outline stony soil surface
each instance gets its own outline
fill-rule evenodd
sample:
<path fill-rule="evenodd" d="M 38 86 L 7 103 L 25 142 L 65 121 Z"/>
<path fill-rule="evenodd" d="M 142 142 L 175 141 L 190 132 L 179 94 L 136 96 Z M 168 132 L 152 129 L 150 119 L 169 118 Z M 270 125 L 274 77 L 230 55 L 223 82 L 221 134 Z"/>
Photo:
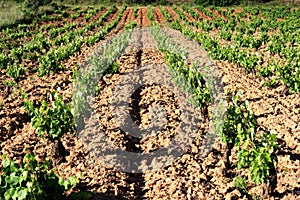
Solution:
<path fill-rule="evenodd" d="M 89 146 L 83 138 L 65 135 L 62 140 L 67 152 L 66 159 L 63 163 L 57 156 L 57 147 L 46 139 L 37 138 L 34 128 L 30 124 L 30 119 L 23 107 L 23 101 L 20 96 L 24 92 L 28 93 L 28 98 L 37 104 L 42 99 L 48 98 L 51 91 L 59 89 L 66 102 L 71 102 L 72 86 L 71 69 L 85 61 L 88 55 L 96 49 L 100 43 L 92 47 L 83 46 L 81 53 L 76 54 L 63 64 L 67 70 L 52 74 L 48 77 L 39 77 L 32 72 L 19 80 L 18 86 L 6 87 L 2 82 L 9 79 L 4 70 L 0 70 L 0 100 L 3 104 L 0 110 L 0 137 L 1 155 L 5 154 L 9 157 L 19 162 L 26 152 L 33 151 L 41 161 L 48 157 L 52 160 L 56 171 L 63 177 L 74 176 L 79 178 L 80 184 L 67 193 L 82 191 L 95 191 L 96 195 L 91 199 L 248 199 L 235 188 L 233 179 L 235 174 L 242 174 L 246 171 L 227 171 L 223 160 L 224 144 L 220 142 L 214 144 L 211 152 L 205 157 L 199 156 L 199 150 L 203 142 L 203 134 L 208 128 L 208 121 L 202 120 L 198 131 L 198 135 L 191 144 L 189 149 L 176 160 L 164 167 L 139 173 L 124 172 L 114 169 L 103 162 Z M 159 133 L 140 139 L 134 138 L 119 130 L 113 120 L 112 101 L 115 85 L 125 74 L 142 65 L 159 64 L 163 71 L 164 55 L 156 49 L 154 39 L 148 38 L 149 46 L 138 43 L 128 48 L 124 55 L 117 60 L 120 69 L 116 74 L 108 76 L 100 80 L 99 84 L 102 88 L 101 93 L 95 98 L 97 119 L 99 124 L 104 130 L 106 136 L 113 145 L 130 152 L 152 152 L 169 144 L 175 136 L 181 114 L 180 104 L 173 91 L 155 84 L 150 84 L 137 90 L 130 98 L 130 114 L 134 122 L 141 127 L 148 127 L 156 115 L 153 108 L 158 105 L 163 105 L 166 111 L 167 121 Z M 264 199 L 299 199 L 300 193 L 300 171 L 299 167 L 300 149 L 300 98 L 299 94 L 288 94 L 283 86 L 273 89 L 261 86 L 261 80 L 257 79 L 246 73 L 235 65 L 225 62 L 213 61 L 221 75 L 226 90 L 230 92 L 237 89 L 244 90 L 243 98 L 248 99 L 261 127 L 276 130 L 279 144 L 277 171 L 277 186 L 274 195 L 267 197 L 261 194 L 262 186 L 247 185 L 251 193 L 256 194 Z M 140 25 L 149 25 L 150 22 L 147 17 L 147 8 L 143 7 L 139 11 L 136 21 Z M 117 29 L 111 32 L 107 37 L 112 37 L 122 30 L 124 23 L 128 22 L 128 18 L 132 19 L 132 11 L 128 10 L 126 15 L 124 15 Z M 36 62 L 28 62 L 25 69 L 36 69 Z M 173 18 L 179 17 L 170 7 L 166 8 Z M 185 43 L 184 38 L 176 37 L 178 43 Z M 157 20 L 162 20 L 156 8 L 155 10 Z M 132 38 L 149 37 L 137 35 Z M 142 45 L 145 49 L 139 49 Z M 110 20 L 117 16 L 113 15 Z"/>

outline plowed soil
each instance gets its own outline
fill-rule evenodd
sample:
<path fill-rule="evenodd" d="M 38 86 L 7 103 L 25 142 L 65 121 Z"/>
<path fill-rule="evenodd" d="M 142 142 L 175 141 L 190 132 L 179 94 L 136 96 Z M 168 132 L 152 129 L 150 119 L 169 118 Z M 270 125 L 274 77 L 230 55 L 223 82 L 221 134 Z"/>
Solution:
<path fill-rule="evenodd" d="M 175 20 L 179 18 L 179 15 L 170 7 L 165 7 L 166 11 L 170 14 L 173 20 Z"/>
<path fill-rule="evenodd" d="M 129 19 L 127 18 L 131 16 L 129 16 L 129 11 L 127 8 L 124 12 L 122 17 L 120 21 L 119 22 L 119 23 L 116 29 L 116 32 L 119 32 L 124 26 Z"/>
<path fill-rule="evenodd" d="M 194 9 L 194 11 L 198 13 L 201 17 L 203 20 L 211 20 L 211 17 L 210 17 L 206 15 L 201 11 L 197 9 Z"/>
<path fill-rule="evenodd" d="M 196 20 L 197 19 L 195 19 L 187 12 L 181 9 L 181 10 L 184 14 L 186 16 L 187 20 L 192 22 Z"/>
<path fill-rule="evenodd" d="M 157 7 L 153 7 L 154 12 L 154 16 L 155 20 L 159 23 L 165 23 L 166 22 L 164 17 L 162 13 L 161 13 L 159 8 Z"/>
<path fill-rule="evenodd" d="M 128 18 L 127 23 L 135 20 L 135 18 L 133 14 L 133 8 L 128 8 L 129 11 L 128 16 L 129 14 Z"/>
<path fill-rule="evenodd" d="M 49 98 L 52 91 L 57 89 L 63 96 L 65 102 L 71 102 L 72 96 L 72 69 L 86 61 L 91 52 L 95 51 L 102 42 L 90 47 L 84 45 L 81 51 L 62 63 L 65 69 L 61 72 L 52 73 L 48 76 L 40 77 L 31 70 L 37 68 L 37 62 L 28 61 L 24 62 L 27 73 L 25 77 L 21 77 L 17 86 L 8 87 L 3 84 L 4 80 L 13 80 L 6 75 L 6 70 L 0 70 L 0 123 L 0 137 L 1 155 L 5 154 L 19 163 L 27 152 L 33 151 L 40 161 L 50 158 L 57 173 L 63 177 L 75 176 L 79 178 L 79 184 L 67 192 L 92 191 L 96 194 L 91 199 L 220 199 L 247 199 L 246 195 L 236 189 L 233 178 L 237 174 L 246 174 L 245 170 L 227 170 L 223 158 L 225 148 L 223 143 L 219 142 L 215 143 L 211 152 L 205 157 L 199 157 L 198 149 L 202 144 L 202 135 L 208 128 L 208 121 L 203 121 L 197 138 L 190 149 L 178 159 L 167 166 L 160 169 L 139 173 L 121 172 L 106 165 L 91 151 L 83 139 L 79 137 L 73 137 L 69 134 L 63 136 L 62 141 L 66 149 L 66 156 L 64 161 L 57 156 L 58 146 L 47 139 L 37 138 L 36 130 L 32 127 L 27 113 L 24 109 L 21 94 L 27 93 L 29 99 L 37 105 L 43 99 Z M 262 195 L 263 186 L 248 185 L 249 191 L 264 199 L 299 199 L 300 195 L 300 94 L 288 94 L 286 87 L 282 86 L 273 89 L 262 86 L 261 80 L 245 73 L 244 70 L 231 63 L 213 60 L 220 73 L 226 89 L 229 93 L 238 89 L 243 90 L 243 98 L 248 100 L 254 113 L 257 117 L 260 128 L 265 129 L 272 129 L 276 131 L 279 144 L 278 156 L 277 173 L 277 183 L 274 194 L 270 196 Z M 98 122 L 104 128 L 108 140 L 118 147 L 127 151 L 136 152 L 150 152 L 167 145 L 175 134 L 180 114 L 179 107 L 180 102 L 176 101 L 172 91 L 154 84 L 139 89 L 131 98 L 131 115 L 134 122 L 141 126 L 146 127 L 156 115 L 152 115 L 150 111 L 151 106 L 160 105 L 163 100 L 168 117 L 168 127 L 156 135 L 138 140 L 114 129 L 113 113 L 111 108 L 114 86 L 127 72 L 140 66 L 150 64 L 164 64 L 164 54 L 157 50 L 153 38 L 149 38 L 150 47 L 139 49 L 139 44 L 130 51 L 123 54 L 117 61 L 120 70 L 115 74 L 106 76 L 98 82 L 102 89 L 99 95 L 95 97 Z M 108 34 L 106 38 L 111 38 L 123 30 L 124 24 L 134 20 L 131 8 L 127 8 L 117 27 Z M 147 17 L 147 7 L 141 7 L 138 12 L 137 25 L 147 26 L 151 23 Z M 157 7 L 154 7 L 155 19 L 162 24 L 164 19 Z M 179 17 L 171 7 L 165 7 L 174 20 Z M 186 40 L 181 37 L 175 37 L 174 41 L 180 44 L 185 44 Z M 117 11 L 109 17 L 108 21 L 112 21 L 117 15 Z M 211 19 L 202 13 L 197 11 L 205 19 Z M 93 20 L 100 16 L 103 11 L 99 11 Z"/>
<path fill-rule="evenodd" d="M 226 17 L 215 10 L 213 9 L 207 9 L 210 11 L 217 17 L 224 18 L 222 19 L 226 20 Z"/>
<path fill-rule="evenodd" d="M 141 26 L 149 26 L 151 23 L 152 22 L 148 19 L 147 14 L 147 7 L 140 7 L 138 11 L 138 16 L 136 20 L 137 24 Z"/>

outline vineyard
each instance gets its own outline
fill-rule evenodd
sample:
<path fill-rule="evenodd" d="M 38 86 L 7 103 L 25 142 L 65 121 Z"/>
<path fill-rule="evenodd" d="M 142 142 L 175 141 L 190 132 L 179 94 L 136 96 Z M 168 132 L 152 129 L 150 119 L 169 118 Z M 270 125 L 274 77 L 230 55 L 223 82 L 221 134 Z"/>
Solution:
<path fill-rule="evenodd" d="M 165 6 L 160 5 L 136 6 L 123 5 L 71 6 L 59 8 L 52 13 L 36 17 L 29 23 L 17 24 L 0 28 L 0 199 L 241 199 L 300 199 L 300 8 L 291 6 L 254 6 L 210 7 L 179 5 Z M 117 169 L 122 159 L 113 157 L 109 159 L 110 167 L 101 152 L 112 151 L 107 143 L 124 151 L 148 155 L 171 144 L 175 140 L 179 143 L 188 141 L 188 148 L 165 166 L 159 167 L 160 163 L 154 159 L 150 165 L 145 157 L 124 158 L 123 164 L 134 171 Z M 154 132 L 141 138 L 131 135 L 126 130 L 137 130 L 130 125 L 122 129 L 119 120 L 127 123 L 126 115 L 141 131 L 154 121 L 159 121 Z M 127 75 L 134 74 L 134 70 L 140 70 L 139 74 L 146 83 L 132 91 L 125 87 L 129 83 L 133 85 L 141 80 Z M 114 101 L 127 97 L 129 111 Z M 166 120 L 160 120 L 160 115 L 155 112 L 156 107 L 163 107 Z M 175 89 L 161 85 L 170 76 Z M 187 126 L 194 123 L 198 123 L 191 138 Z M 215 139 L 207 146 L 211 133 Z M 143 163 L 126 165 L 132 160 Z M 171 156 L 161 155 L 162 159 L 170 160 Z M 190 120 L 186 123 L 181 122 L 184 117 Z M 97 134 L 101 128 L 103 137 Z M 92 109 L 88 101 L 94 102 Z M 175 148 L 171 152 L 181 152 Z M 184 98 L 183 94 L 191 94 Z M 210 150 L 204 154 L 203 150 Z"/>

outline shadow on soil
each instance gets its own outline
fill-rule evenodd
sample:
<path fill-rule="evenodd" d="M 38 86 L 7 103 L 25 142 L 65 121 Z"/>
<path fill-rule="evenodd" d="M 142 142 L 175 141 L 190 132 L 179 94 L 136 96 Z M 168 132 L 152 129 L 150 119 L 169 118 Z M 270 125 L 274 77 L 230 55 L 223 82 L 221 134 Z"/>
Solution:
<path fill-rule="evenodd" d="M 296 161 L 296 160 L 300 160 L 300 154 L 295 153 L 291 152 L 294 150 L 292 149 L 287 146 L 285 141 L 279 138 L 277 139 L 278 141 L 278 146 L 279 146 L 277 155 L 281 155 L 286 156 L 284 155 L 289 155 L 291 160 Z"/>
<path fill-rule="evenodd" d="M 292 190 L 287 190 L 282 193 L 276 192 L 272 195 L 273 197 L 277 198 L 277 197 L 281 199 L 285 196 L 289 194 L 296 195 L 298 195 L 299 197 L 300 193 L 300 188 L 298 187 L 297 187 Z"/>
<path fill-rule="evenodd" d="M 72 193 L 67 199 L 73 200 L 74 199 L 78 199 L 99 200 L 125 200 L 132 199 L 141 200 L 145 199 L 144 195 L 146 194 L 146 190 L 144 190 L 145 183 L 144 176 L 142 173 L 127 173 L 127 177 L 126 181 L 128 186 L 129 186 L 134 183 L 134 189 L 127 187 L 118 185 L 118 189 L 117 187 L 118 194 L 115 194 L 116 190 L 115 188 L 110 188 L 106 193 L 88 192 L 90 191 L 94 188 L 101 188 L 101 184 L 90 186 L 87 184 L 83 184 L 81 183 L 76 186 L 76 190 L 80 190 L 80 193 Z"/>

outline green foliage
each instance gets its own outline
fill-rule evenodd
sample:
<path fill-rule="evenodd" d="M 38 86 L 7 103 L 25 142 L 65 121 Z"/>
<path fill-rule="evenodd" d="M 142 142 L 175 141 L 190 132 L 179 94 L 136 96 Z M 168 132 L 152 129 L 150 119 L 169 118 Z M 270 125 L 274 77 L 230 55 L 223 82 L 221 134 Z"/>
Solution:
<path fill-rule="evenodd" d="M 239 190 L 246 191 L 247 187 L 247 181 L 245 177 L 241 178 L 242 177 L 236 177 L 234 180 L 235 188 L 236 186 Z"/>
<path fill-rule="evenodd" d="M 195 19 L 199 19 L 199 14 L 193 10 L 190 6 L 182 5 L 181 8 L 190 14 L 192 18 L 193 17 Z"/>
<path fill-rule="evenodd" d="M 71 107 L 70 105 L 64 103 L 61 95 L 60 97 L 56 91 L 51 94 L 55 100 L 52 102 L 52 107 L 49 106 L 49 102 L 42 100 L 40 107 L 35 108 L 32 102 L 25 101 L 24 106 L 28 113 L 32 117 L 31 121 L 33 126 L 37 130 L 37 134 L 41 137 L 44 137 L 44 133 L 48 133 L 48 137 L 51 139 L 59 139 L 68 132 L 75 133 L 73 117 Z"/>
<path fill-rule="evenodd" d="M 3 84 L 8 87 L 12 87 L 17 85 L 18 84 L 14 81 L 12 81 L 4 80 Z"/>
<path fill-rule="evenodd" d="M 133 8 L 133 12 L 134 18 L 137 18 L 138 17 L 138 13 L 139 7 L 135 5 Z"/>
<path fill-rule="evenodd" d="M 249 106 L 247 100 L 244 104 L 238 105 L 237 98 L 239 97 L 235 96 L 234 95 L 233 100 L 234 105 L 230 105 L 228 109 L 227 110 L 227 116 L 225 119 L 224 125 L 223 136 L 222 134 L 223 141 L 229 144 L 235 144 L 239 146 L 240 146 L 243 141 L 249 136 L 253 137 L 257 130 L 256 124 L 256 120 L 254 116 L 252 111 L 250 110 L 248 106 Z"/>
<path fill-rule="evenodd" d="M 195 0 L 195 3 L 199 5 L 208 6 L 212 5 L 217 6 L 227 6 L 240 4 L 241 1 L 239 0 L 211 0 L 213 1 L 209 0 Z"/>
<path fill-rule="evenodd" d="M 180 19 L 187 21 L 186 15 L 175 5 L 173 5 L 173 8 L 175 12 L 179 15 Z"/>
<path fill-rule="evenodd" d="M 256 119 L 252 111 L 249 107 L 249 103 L 246 101 L 241 103 L 237 101 L 238 96 L 233 96 L 233 105 L 230 105 L 227 111 L 227 116 L 224 121 L 224 127 L 223 131 L 222 136 L 223 141 L 227 143 L 230 151 L 235 146 L 237 149 L 237 160 L 238 158 L 237 167 L 239 169 L 244 168 L 248 168 L 251 179 L 255 184 L 266 182 L 271 174 L 271 172 L 275 170 L 275 166 L 277 159 L 275 152 L 277 148 L 276 138 L 276 134 L 272 131 L 266 131 L 260 135 L 256 135 L 258 131 Z"/>
<path fill-rule="evenodd" d="M 84 20 L 87 21 L 94 15 L 96 14 L 96 10 L 90 10 L 90 12 L 89 10 L 87 14 L 84 18 Z"/>
<path fill-rule="evenodd" d="M 265 77 L 269 79 L 263 84 L 270 87 L 274 87 L 278 86 L 280 82 L 284 83 L 289 89 L 290 93 L 299 93 L 300 89 L 299 90 L 300 82 L 300 77 L 299 56 L 297 56 L 295 52 L 289 51 L 291 57 L 286 59 L 285 61 L 281 60 L 282 59 L 271 60 L 270 64 L 264 67 L 259 65 L 258 70 L 258 75 L 261 77 Z"/>
<path fill-rule="evenodd" d="M 16 81 L 20 76 L 25 74 L 25 70 L 23 66 L 21 65 L 19 66 L 16 64 L 12 65 L 11 65 L 7 67 L 7 75 L 15 79 Z"/>
<path fill-rule="evenodd" d="M 117 62 L 115 62 L 113 63 L 107 67 L 105 71 L 103 72 L 103 76 L 110 74 L 114 74 L 118 72 L 119 68 L 119 66 Z"/>
<path fill-rule="evenodd" d="M 186 91 L 191 93 L 192 95 L 192 102 L 194 103 L 201 108 L 202 108 L 206 105 L 211 101 L 210 97 L 210 93 L 209 90 L 205 84 L 205 81 L 202 74 L 198 71 L 196 67 L 194 66 L 187 67 L 183 58 L 185 56 L 168 51 L 164 51 L 165 55 L 165 61 L 169 68 L 169 70 L 173 76 L 177 84 Z"/>
<path fill-rule="evenodd" d="M 78 40 L 74 40 L 70 43 L 60 47 L 57 49 L 52 49 L 46 53 L 47 54 L 43 57 L 39 57 L 38 60 L 40 64 L 39 72 L 39 76 L 43 76 L 47 74 L 49 75 L 51 71 L 57 71 L 62 69 L 60 65 L 60 62 L 68 58 L 76 52 L 80 51 L 81 46 L 83 42 L 82 39 L 78 38 Z M 67 36 L 64 38 L 67 40 L 66 38 Z M 75 36 L 72 37 L 75 38 Z"/>
<path fill-rule="evenodd" d="M 7 65 L 10 61 L 9 57 L 4 53 L 0 53 L 0 69 L 2 69 L 6 68 Z"/>
<path fill-rule="evenodd" d="M 187 52 L 185 52 L 175 43 L 171 40 L 161 31 L 155 27 L 152 28 L 152 34 L 157 42 L 159 50 L 163 52 L 165 56 L 165 61 L 168 66 L 170 73 L 174 79 L 177 85 L 192 95 L 190 100 L 198 106 L 198 107 L 202 108 L 206 105 L 211 102 L 210 92 L 205 82 L 204 76 L 197 68 L 195 63 L 193 63 L 189 66 L 187 65 L 186 60 L 187 56 Z"/>
<path fill-rule="evenodd" d="M 68 178 L 70 179 L 65 180 L 59 177 L 55 174 L 53 170 L 49 170 L 50 164 L 49 160 L 47 160 L 43 163 L 39 163 L 35 158 L 34 153 L 29 153 L 24 156 L 23 161 L 21 165 L 19 165 L 12 160 L 6 158 L 2 161 L 2 165 L 0 179 L 0 197 L 6 200 L 15 199 L 21 200 L 26 199 L 63 199 L 63 192 L 67 190 L 73 186 L 77 184 L 78 180 L 73 177 Z"/>
<path fill-rule="evenodd" d="M 137 26 L 137 25 L 136 21 L 132 21 L 130 22 L 125 25 L 124 24 L 124 28 L 125 30 L 132 29 Z"/>
<path fill-rule="evenodd" d="M 230 41 L 232 36 L 232 35 L 229 31 L 225 30 L 221 30 L 219 33 L 219 35 L 221 38 L 227 40 L 225 41 Z"/>
<path fill-rule="evenodd" d="M 170 13 L 166 11 L 164 7 L 160 5 L 159 8 L 161 12 L 164 16 L 166 21 L 169 22 L 173 21 L 172 20 L 172 18 L 170 14 L 168 14 Z"/>
<path fill-rule="evenodd" d="M 130 29 L 117 37 L 113 38 L 109 44 L 103 45 L 98 49 L 97 53 L 93 54 L 89 57 L 89 62 L 93 69 L 87 69 L 83 67 L 76 72 L 76 76 L 74 81 L 72 98 L 73 108 L 73 114 L 76 121 L 77 128 L 81 129 L 84 125 L 84 118 L 90 113 L 89 97 L 94 94 L 99 92 L 98 81 L 99 79 L 107 74 L 116 73 L 119 67 L 115 61 L 118 56 L 124 51 L 128 44 L 131 34 L 132 30 Z M 123 12 L 127 8 L 124 5 L 119 12 L 118 17 L 112 24 L 107 24 L 101 31 L 106 31 L 116 25 L 121 17 Z M 99 58 L 99 55 L 103 55 L 103 57 Z"/>
<path fill-rule="evenodd" d="M 154 14 L 153 7 L 149 5 L 148 7 L 147 5 L 147 14 L 148 18 L 150 21 L 154 21 Z"/>
<path fill-rule="evenodd" d="M 25 0 L 24 3 L 24 5 L 27 10 L 27 11 L 35 13 L 37 12 L 39 7 L 42 6 L 46 5 L 51 3 L 52 0 Z"/>
<path fill-rule="evenodd" d="M 278 147 L 276 139 L 276 135 L 274 131 L 270 131 L 270 132 L 263 133 L 259 140 L 254 141 L 255 143 L 255 148 L 253 152 L 253 155 L 250 156 L 251 161 L 248 165 L 252 180 L 256 183 L 261 183 L 266 182 L 266 181 L 271 174 L 270 172 L 271 170 L 275 170 L 275 163 L 277 162 L 277 158 L 275 153 Z"/>
<path fill-rule="evenodd" d="M 81 9 L 81 7 L 82 6 L 78 5 L 71 8 L 72 11 L 77 11 Z"/>

